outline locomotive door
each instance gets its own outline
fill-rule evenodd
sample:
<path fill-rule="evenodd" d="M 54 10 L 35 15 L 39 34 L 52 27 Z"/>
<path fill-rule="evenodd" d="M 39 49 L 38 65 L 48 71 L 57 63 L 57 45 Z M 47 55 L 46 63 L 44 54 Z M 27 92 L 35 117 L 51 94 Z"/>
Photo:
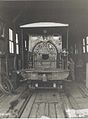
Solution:
<path fill-rule="evenodd" d="M 43 68 L 41 69 L 45 68 L 43 69 L 47 68 L 50 69 L 48 68 L 52 69 L 50 68 L 56 68 L 57 66 L 56 67 L 57 63 L 57 51 L 58 53 L 57 49 L 53 43 L 49 41 L 42 41 L 38 43 L 34 46 L 32 53 L 33 53 L 33 67 L 36 68 Z"/>

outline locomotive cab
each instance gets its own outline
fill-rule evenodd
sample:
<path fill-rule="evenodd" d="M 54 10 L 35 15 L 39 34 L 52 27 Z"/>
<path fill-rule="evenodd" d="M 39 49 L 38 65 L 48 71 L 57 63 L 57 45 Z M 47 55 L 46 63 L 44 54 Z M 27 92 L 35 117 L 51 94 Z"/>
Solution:
<path fill-rule="evenodd" d="M 68 63 L 68 34 L 67 30 L 68 26 L 68 24 L 50 23 L 43 22 L 41 23 L 37 23 L 29 24 L 28 26 L 26 25 L 21 26 L 22 29 L 30 32 L 29 37 L 28 43 L 29 43 L 27 55 L 28 55 L 27 64 L 26 68 L 23 68 L 20 72 L 20 74 L 25 80 L 26 78 L 29 85 L 29 87 L 51 87 L 55 88 L 63 84 L 64 81 L 67 80 L 67 79 L 69 75 L 69 71 L 67 61 Z M 63 37 L 65 38 L 65 42 L 64 41 Z M 67 33 L 67 37 L 66 38 L 66 33 Z M 65 37 L 64 36 L 65 33 Z M 64 29 L 66 30 L 63 30 Z"/>

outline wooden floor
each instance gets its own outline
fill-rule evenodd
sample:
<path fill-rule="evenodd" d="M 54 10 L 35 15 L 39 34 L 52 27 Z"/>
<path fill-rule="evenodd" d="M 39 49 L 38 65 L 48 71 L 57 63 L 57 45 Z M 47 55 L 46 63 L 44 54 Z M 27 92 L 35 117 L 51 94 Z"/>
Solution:
<path fill-rule="evenodd" d="M 68 82 L 64 84 L 64 88 L 63 90 L 51 89 L 39 89 L 31 91 L 29 90 L 25 84 L 22 84 L 17 90 L 16 94 L 8 95 L 7 95 L 0 93 L 0 117 L 5 117 L 14 118 L 18 117 L 25 118 L 30 117 L 34 118 L 43 117 L 56 118 L 60 118 L 65 117 L 63 118 L 70 117 L 88 117 L 88 90 L 85 86 L 84 83 L 74 82 Z"/>

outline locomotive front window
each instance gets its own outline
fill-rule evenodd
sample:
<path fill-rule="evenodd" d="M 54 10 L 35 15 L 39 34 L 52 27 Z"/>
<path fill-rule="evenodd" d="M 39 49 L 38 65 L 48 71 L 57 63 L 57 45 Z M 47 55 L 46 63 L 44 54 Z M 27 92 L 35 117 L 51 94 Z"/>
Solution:
<path fill-rule="evenodd" d="M 46 60 L 49 59 L 49 54 L 42 54 L 42 59 Z"/>

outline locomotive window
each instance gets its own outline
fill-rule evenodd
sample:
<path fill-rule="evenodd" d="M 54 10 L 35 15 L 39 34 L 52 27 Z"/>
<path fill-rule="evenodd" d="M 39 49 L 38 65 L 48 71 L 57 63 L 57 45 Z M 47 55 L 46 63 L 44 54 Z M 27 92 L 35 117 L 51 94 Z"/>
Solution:
<path fill-rule="evenodd" d="M 13 30 L 11 29 L 9 29 L 9 51 L 10 53 L 14 53 L 14 48 L 13 35 Z"/>
<path fill-rule="evenodd" d="M 19 45 L 18 38 L 18 34 L 16 34 L 16 54 L 19 54 Z"/>
<path fill-rule="evenodd" d="M 42 59 L 46 60 L 49 59 L 49 54 L 42 54 Z"/>

